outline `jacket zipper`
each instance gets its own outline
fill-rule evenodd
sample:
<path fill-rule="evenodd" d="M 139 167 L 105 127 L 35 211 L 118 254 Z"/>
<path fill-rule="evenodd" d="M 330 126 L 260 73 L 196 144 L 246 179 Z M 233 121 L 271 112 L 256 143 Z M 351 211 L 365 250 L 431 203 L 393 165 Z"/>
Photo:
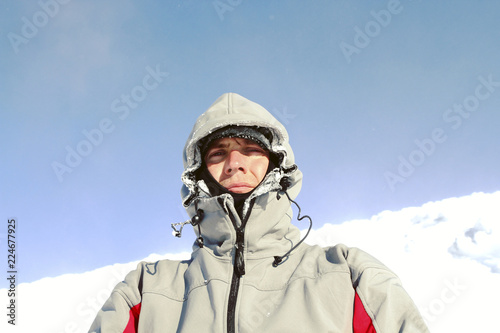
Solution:
<path fill-rule="evenodd" d="M 253 206 L 254 200 L 251 200 L 247 213 L 242 221 L 241 227 L 237 227 L 235 218 L 231 211 L 229 211 L 229 216 L 232 222 L 236 232 L 235 254 L 233 268 L 233 273 L 230 290 L 228 303 L 227 324 L 227 333 L 235 333 L 235 312 L 241 276 L 245 275 L 244 248 L 244 233 L 246 224 Z"/>

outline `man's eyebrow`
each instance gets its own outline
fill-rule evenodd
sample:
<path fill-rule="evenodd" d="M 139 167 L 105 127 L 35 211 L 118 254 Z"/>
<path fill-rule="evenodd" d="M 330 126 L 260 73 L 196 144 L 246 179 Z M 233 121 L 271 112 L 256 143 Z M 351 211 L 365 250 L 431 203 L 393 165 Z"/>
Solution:
<path fill-rule="evenodd" d="M 208 150 L 218 148 L 225 148 L 229 146 L 229 143 L 225 143 L 218 141 L 220 142 L 217 142 L 209 146 Z"/>

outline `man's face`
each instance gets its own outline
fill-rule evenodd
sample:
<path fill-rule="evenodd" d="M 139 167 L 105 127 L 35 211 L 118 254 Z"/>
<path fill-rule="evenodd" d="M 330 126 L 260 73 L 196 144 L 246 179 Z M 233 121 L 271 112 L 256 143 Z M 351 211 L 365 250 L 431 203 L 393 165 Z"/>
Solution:
<path fill-rule="evenodd" d="M 253 141 L 241 138 L 222 138 L 213 142 L 210 146 L 205 156 L 205 162 L 210 173 L 219 183 L 229 191 L 235 193 L 247 193 L 253 190 L 262 180 L 266 174 L 269 163 L 269 152 L 261 147 Z"/>

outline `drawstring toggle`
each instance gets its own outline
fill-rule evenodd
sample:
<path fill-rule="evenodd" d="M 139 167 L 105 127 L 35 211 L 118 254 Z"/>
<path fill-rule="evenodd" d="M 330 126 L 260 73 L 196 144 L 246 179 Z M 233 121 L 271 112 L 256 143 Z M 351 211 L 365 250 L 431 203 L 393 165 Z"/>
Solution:
<path fill-rule="evenodd" d="M 182 235 L 182 231 L 183 227 L 187 224 L 191 224 L 193 227 L 198 226 L 198 230 L 199 236 L 196 241 L 199 247 L 202 248 L 204 245 L 204 241 L 202 236 L 201 235 L 201 229 L 200 224 L 204 217 L 204 211 L 201 209 L 197 209 L 197 213 L 189 220 L 183 222 L 177 223 L 172 223 L 171 226 L 174 231 L 172 233 L 174 236 L 180 238 Z M 179 230 L 175 227 L 177 227 L 180 226 Z M 197 201 L 195 205 L 197 206 Z"/>

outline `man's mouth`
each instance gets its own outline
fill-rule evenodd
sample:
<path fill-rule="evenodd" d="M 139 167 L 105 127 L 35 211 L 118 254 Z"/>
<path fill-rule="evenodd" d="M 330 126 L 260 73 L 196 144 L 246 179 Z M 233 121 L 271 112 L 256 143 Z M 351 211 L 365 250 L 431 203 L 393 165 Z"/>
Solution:
<path fill-rule="evenodd" d="M 235 183 L 230 185 L 227 187 L 225 188 L 231 192 L 238 193 L 244 193 L 248 192 L 253 189 L 253 185 L 252 187 L 250 184 L 242 182 L 238 182 L 240 183 Z"/>

